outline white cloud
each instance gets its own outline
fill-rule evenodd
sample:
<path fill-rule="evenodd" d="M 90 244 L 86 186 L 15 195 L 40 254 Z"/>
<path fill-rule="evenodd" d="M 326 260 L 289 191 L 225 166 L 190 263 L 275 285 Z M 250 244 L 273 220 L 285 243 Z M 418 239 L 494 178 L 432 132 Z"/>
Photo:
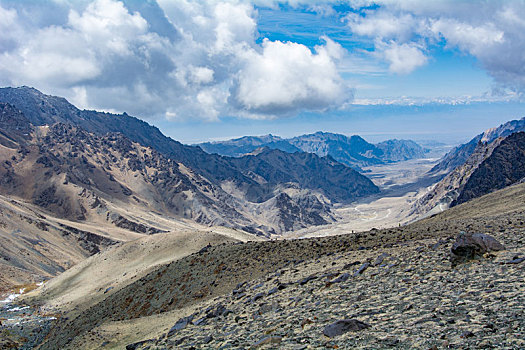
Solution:
<path fill-rule="evenodd" d="M 47 92 L 65 96 L 87 107 L 107 110 L 111 108 L 143 117 L 196 118 L 214 120 L 224 115 L 244 116 L 265 118 L 292 114 L 304 109 L 323 110 L 347 103 L 352 91 L 342 77 L 343 73 L 364 74 L 383 74 L 387 67 L 392 74 L 407 74 L 426 64 L 437 45 L 473 55 L 501 88 L 525 92 L 525 3 L 521 1 L 497 1 L 443 0 L 429 1 L 357 0 L 350 3 L 359 12 L 345 16 L 352 39 L 358 38 L 374 49 L 347 52 L 338 44 L 325 37 L 325 43 L 312 50 L 298 43 L 273 41 L 256 42 L 258 15 L 254 5 L 276 6 L 286 2 L 329 18 L 342 18 L 337 1 L 281 0 L 176 0 L 139 1 L 131 0 L 57 0 L 52 2 L 0 0 L 0 85 L 32 85 Z"/>
<path fill-rule="evenodd" d="M 352 13 L 347 16 L 346 19 L 351 30 L 355 33 L 362 36 L 374 37 L 382 39 L 396 39 L 404 41 L 410 38 L 414 30 L 418 24 L 415 18 L 410 14 L 399 14 L 382 11 L 365 11 L 364 16 L 356 13 Z"/>
<path fill-rule="evenodd" d="M 335 61 L 341 57 L 343 49 L 337 44 L 327 38 L 327 45 L 316 47 L 316 52 L 312 53 L 306 46 L 295 43 L 265 40 L 262 45 L 262 52 L 252 51 L 246 54 L 244 66 L 241 70 L 232 97 L 236 104 L 249 113 L 258 115 L 263 114 L 281 114 L 303 109 L 323 110 L 335 104 L 342 104 L 349 96 L 344 83 L 338 73 Z"/>
<path fill-rule="evenodd" d="M 381 46 L 385 46 L 381 53 L 384 58 L 389 64 L 389 70 L 394 73 L 401 74 L 407 74 L 422 66 L 427 62 L 427 58 L 421 50 L 420 48 L 413 44 L 399 44 L 395 42 L 391 42 L 390 44 L 386 45 L 381 44 Z"/>
<path fill-rule="evenodd" d="M 0 0 L 0 85 L 31 85 L 50 93 L 64 96 L 87 108 L 124 111 L 142 117 L 157 117 L 173 119 L 195 118 L 215 120 L 224 115 L 231 115 L 267 118 L 294 113 L 307 108 L 324 109 L 334 106 L 350 93 L 339 75 L 337 61 L 345 52 L 339 45 L 327 39 L 325 45 L 318 47 L 314 53 L 302 45 L 291 43 L 266 42 L 262 45 L 257 44 L 257 13 L 251 2 L 237 0 L 179 1 L 163 0 L 143 2 L 131 0 L 62 0 L 44 5 L 38 2 L 20 2 L 12 0 Z M 274 65 L 280 73 L 273 72 L 269 66 L 257 66 L 260 64 Z M 252 77 L 263 84 L 254 87 Z M 276 1 L 270 0 L 266 4 L 275 5 Z"/>
<path fill-rule="evenodd" d="M 494 45 L 502 43 L 504 39 L 504 32 L 498 29 L 494 24 L 490 23 L 479 26 L 473 26 L 467 23 L 460 22 L 454 19 L 445 19 L 441 18 L 431 22 L 430 27 L 432 32 L 443 37 L 449 46 L 456 46 L 465 51 L 477 56 L 483 55 L 483 53 Z"/>
<path fill-rule="evenodd" d="M 399 72 L 405 67 L 412 67 L 416 68 L 425 63 L 424 52 L 444 43 L 446 49 L 458 49 L 466 54 L 473 55 L 501 87 L 523 92 L 525 87 L 525 21 L 522 17 L 525 12 L 525 2 L 518 0 L 501 1 L 497 0 L 488 0 L 483 2 L 464 0 L 442 0 L 430 1 L 408 0 L 404 1 L 386 0 L 362 0 L 353 3 L 356 9 L 361 11 L 363 15 L 352 14 L 347 17 L 348 24 L 354 33 L 371 40 L 375 45 L 376 55 L 382 57 L 390 64 L 390 71 Z M 371 5 L 376 8 L 370 10 Z M 405 66 L 402 61 L 409 64 Z"/>

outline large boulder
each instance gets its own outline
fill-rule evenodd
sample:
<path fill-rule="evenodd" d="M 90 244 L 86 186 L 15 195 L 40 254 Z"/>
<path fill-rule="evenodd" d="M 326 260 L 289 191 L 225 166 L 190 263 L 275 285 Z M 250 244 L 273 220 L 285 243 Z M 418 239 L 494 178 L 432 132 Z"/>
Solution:
<path fill-rule="evenodd" d="M 359 331 L 370 327 L 370 325 L 355 319 L 342 319 L 344 320 L 339 320 L 333 323 L 326 326 L 323 331 L 323 334 L 328 337 L 331 338 L 338 336 L 350 331 Z"/>
<path fill-rule="evenodd" d="M 466 233 L 462 231 L 457 237 L 451 248 L 451 261 L 453 265 L 457 265 L 460 262 L 480 257 L 487 253 L 494 251 L 500 251 L 505 249 L 505 247 L 493 237 L 487 234 L 479 233 Z"/>

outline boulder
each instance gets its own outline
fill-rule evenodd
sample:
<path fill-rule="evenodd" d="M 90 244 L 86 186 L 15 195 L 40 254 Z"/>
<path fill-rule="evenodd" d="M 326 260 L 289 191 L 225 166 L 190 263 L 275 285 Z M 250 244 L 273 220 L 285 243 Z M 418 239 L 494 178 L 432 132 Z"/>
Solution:
<path fill-rule="evenodd" d="M 505 249 L 505 247 L 493 237 L 487 234 L 479 233 L 466 233 L 462 231 L 457 237 L 451 248 L 451 260 L 453 265 L 455 265 L 459 262 L 468 260 L 483 256 L 486 253 L 494 251 L 500 251 Z"/>
<path fill-rule="evenodd" d="M 370 327 L 370 325 L 355 319 L 342 319 L 344 320 L 339 320 L 333 323 L 326 326 L 323 331 L 323 334 L 328 337 L 331 338 L 341 335 L 350 331 L 359 331 Z"/>

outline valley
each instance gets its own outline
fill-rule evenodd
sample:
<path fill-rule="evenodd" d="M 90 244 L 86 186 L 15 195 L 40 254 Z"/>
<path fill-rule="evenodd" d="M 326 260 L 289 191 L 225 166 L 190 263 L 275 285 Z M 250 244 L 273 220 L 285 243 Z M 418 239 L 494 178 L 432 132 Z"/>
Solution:
<path fill-rule="evenodd" d="M 398 162 L 393 164 L 379 165 L 364 168 L 366 175 L 381 189 L 381 193 L 347 205 L 338 205 L 333 209 L 338 221 L 333 224 L 303 229 L 290 233 L 290 237 L 300 238 L 345 234 L 366 231 L 373 229 L 382 229 L 395 227 L 406 224 L 419 218 L 419 216 L 413 214 L 413 205 L 421 198 L 430 192 L 438 179 L 427 174 L 437 163 L 439 158 L 432 159 L 418 159 Z"/>

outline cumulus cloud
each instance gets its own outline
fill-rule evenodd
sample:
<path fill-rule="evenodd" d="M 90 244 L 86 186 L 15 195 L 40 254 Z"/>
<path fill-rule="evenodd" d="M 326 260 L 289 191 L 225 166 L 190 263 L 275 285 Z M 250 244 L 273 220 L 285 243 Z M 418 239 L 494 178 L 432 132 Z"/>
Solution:
<path fill-rule="evenodd" d="M 267 118 L 291 115 L 305 109 L 319 111 L 343 105 L 351 98 L 351 89 L 342 77 L 357 71 L 370 72 L 378 58 L 393 74 L 407 74 L 425 65 L 436 48 L 454 49 L 475 57 L 501 88 L 510 88 L 517 92 L 525 91 L 525 19 L 525 2 L 488 0 L 481 3 L 468 0 L 405 1 L 383 0 L 354 0 L 349 3 L 353 10 L 341 13 L 340 1 L 278 0 L 176 0 L 86 0 L 34 1 L 0 0 L 0 85 L 31 85 L 50 93 L 65 96 L 81 107 L 121 111 L 144 117 L 159 117 L 173 119 L 196 118 L 214 120 L 226 116 Z M 258 14 L 255 5 L 278 7 L 282 3 L 312 11 L 326 18 L 344 19 L 348 25 L 349 39 L 366 42 L 355 52 L 348 52 L 337 43 L 327 38 L 323 44 L 314 48 L 291 42 L 259 40 L 257 29 Z M 350 57 L 359 57 L 362 61 L 351 61 Z"/>
<path fill-rule="evenodd" d="M 257 13 L 252 3 L 241 1 L 214 1 L 167 0 L 149 1 L 88 0 L 82 1 L 64 0 L 47 3 L 0 0 L 0 85 L 32 85 L 47 92 L 65 96 L 81 107 L 125 112 L 144 117 L 162 117 L 170 119 L 196 118 L 214 120 L 227 115 L 269 118 L 292 114 L 304 109 L 322 110 L 332 107 L 350 95 L 348 87 L 343 84 L 337 68 L 337 58 L 345 50 L 328 39 L 325 45 L 316 48 L 314 52 L 300 44 L 265 41 L 261 44 L 257 43 Z M 283 75 L 271 71 L 273 64 Z M 253 86 L 253 80 L 259 81 L 263 85 Z M 288 55 L 293 55 L 294 63 Z"/>
<path fill-rule="evenodd" d="M 374 11 L 368 10 L 363 12 L 363 14 L 353 13 L 349 14 L 346 18 L 349 26 L 354 33 L 363 36 L 375 37 L 383 39 L 399 39 L 404 41 L 411 37 L 414 30 L 417 25 L 416 19 L 410 14 L 398 14 L 385 11 Z"/>
<path fill-rule="evenodd" d="M 306 46 L 295 43 L 264 40 L 262 47 L 262 52 L 253 51 L 246 54 L 244 67 L 240 71 L 238 79 L 234 87 L 232 97 L 236 105 L 240 106 L 249 113 L 262 114 L 284 114 L 299 109 L 305 109 L 322 110 L 334 104 L 340 104 L 348 98 L 348 91 L 336 68 L 335 60 L 340 59 L 343 50 L 340 46 L 326 37 L 326 46 L 316 46 L 314 54 Z"/>
<path fill-rule="evenodd" d="M 422 66 L 427 62 L 427 58 L 421 50 L 414 44 L 399 44 L 395 42 L 392 42 L 387 45 L 381 45 L 385 47 L 381 51 L 380 55 L 389 63 L 389 70 L 394 73 L 401 74 L 407 74 Z"/>

